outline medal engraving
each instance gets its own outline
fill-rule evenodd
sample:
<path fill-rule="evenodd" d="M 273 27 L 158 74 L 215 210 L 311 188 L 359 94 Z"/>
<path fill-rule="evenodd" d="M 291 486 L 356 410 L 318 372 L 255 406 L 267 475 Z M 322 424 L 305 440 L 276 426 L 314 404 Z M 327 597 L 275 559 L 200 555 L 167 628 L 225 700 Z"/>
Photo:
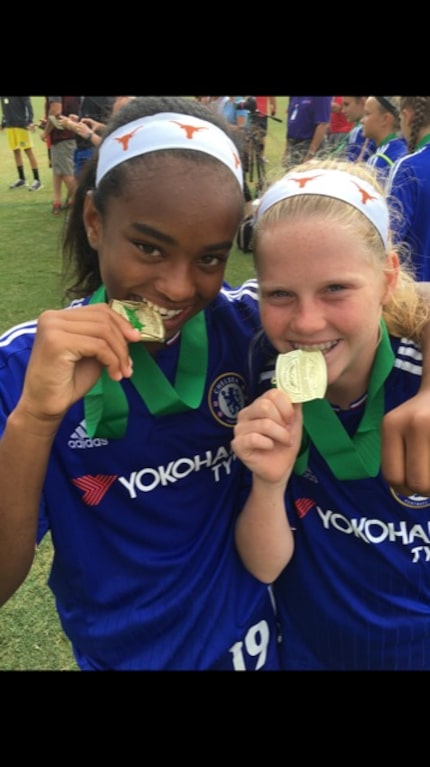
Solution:
<path fill-rule="evenodd" d="M 319 351 L 311 351 L 295 350 L 288 353 L 278 355 L 276 362 L 275 377 L 272 382 L 280 389 L 288 394 L 293 403 L 305 402 L 310 400 L 324 398 L 327 386 L 327 369 L 324 355 Z"/>
<path fill-rule="evenodd" d="M 109 302 L 109 306 L 117 313 L 129 321 L 131 325 L 139 330 L 142 341 L 165 341 L 165 335 L 164 326 L 160 315 L 153 309 L 143 302 L 127 301 L 121 301 L 113 299 Z"/>

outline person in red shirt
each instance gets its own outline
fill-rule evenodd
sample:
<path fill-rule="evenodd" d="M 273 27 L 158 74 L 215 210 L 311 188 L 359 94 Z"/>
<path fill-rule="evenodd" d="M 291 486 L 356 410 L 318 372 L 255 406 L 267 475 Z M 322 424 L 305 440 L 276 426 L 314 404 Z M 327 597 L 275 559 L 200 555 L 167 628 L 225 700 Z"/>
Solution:
<path fill-rule="evenodd" d="M 265 140 L 268 124 L 268 116 L 273 117 L 276 115 L 276 110 L 277 108 L 275 96 L 255 96 L 256 108 L 255 113 L 251 114 L 251 123 L 258 129 L 259 135 L 259 148 L 262 156 L 264 156 Z"/>
<path fill-rule="evenodd" d="M 332 149 L 336 148 L 354 126 L 354 123 L 348 121 L 346 116 L 343 111 L 343 96 L 335 96 L 332 98 L 331 109 L 331 116 L 330 123 L 327 135 L 328 146 Z"/>

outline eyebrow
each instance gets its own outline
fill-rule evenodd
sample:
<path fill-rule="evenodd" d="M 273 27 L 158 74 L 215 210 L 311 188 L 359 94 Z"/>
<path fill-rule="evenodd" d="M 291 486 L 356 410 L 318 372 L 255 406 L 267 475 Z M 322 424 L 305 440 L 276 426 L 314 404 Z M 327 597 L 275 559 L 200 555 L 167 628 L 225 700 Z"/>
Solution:
<path fill-rule="evenodd" d="M 132 224 L 133 228 L 142 234 L 145 234 L 167 244 L 174 245 L 178 244 L 175 238 L 158 230 L 155 228 L 140 222 Z M 234 243 L 230 240 L 226 240 L 218 243 L 205 246 L 206 251 L 217 251 L 221 249 L 230 249 Z"/>

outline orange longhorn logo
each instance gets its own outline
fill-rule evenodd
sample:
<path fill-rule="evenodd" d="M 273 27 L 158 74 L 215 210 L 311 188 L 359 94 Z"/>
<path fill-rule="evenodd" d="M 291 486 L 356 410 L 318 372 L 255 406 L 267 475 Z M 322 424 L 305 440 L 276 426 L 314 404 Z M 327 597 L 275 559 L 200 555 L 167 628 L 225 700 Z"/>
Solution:
<path fill-rule="evenodd" d="M 296 181 L 301 189 L 304 188 L 307 183 L 321 176 L 323 174 L 317 174 L 319 175 L 314 175 L 307 177 L 302 177 L 298 178 L 292 177 L 291 178 L 292 181 Z"/>
<path fill-rule="evenodd" d="M 367 201 L 377 199 L 376 197 L 371 195 L 356 182 L 352 181 L 359 191 L 361 193 L 362 197 L 361 201 L 363 205 L 365 205 Z"/>
<path fill-rule="evenodd" d="M 193 138 L 195 132 L 197 132 L 202 130 L 206 130 L 208 129 L 204 126 L 194 126 L 176 121 L 170 121 L 178 125 L 179 127 L 184 129 L 186 134 L 186 138 L 191 139 Z"/>
<path fill-rule="evenodd" d="M 139 125 L 141 126 L 138 126 L 132 131 L 116 138 L 115 139 L 118 143 L 122 145 L 123 150 L 126 151 L 128 150 L 129 143 L 131 139 L 137 131 L 139 131 L 143 126 Z"/>

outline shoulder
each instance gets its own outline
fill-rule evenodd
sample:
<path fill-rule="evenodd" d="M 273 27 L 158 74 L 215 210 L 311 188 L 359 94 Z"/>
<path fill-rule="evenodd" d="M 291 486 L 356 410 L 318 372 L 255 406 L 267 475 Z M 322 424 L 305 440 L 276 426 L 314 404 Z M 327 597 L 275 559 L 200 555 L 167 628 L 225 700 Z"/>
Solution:
<path fill-rule="evenodd" d="M 355 142 L 359 140 L 364 140 L 364 136 L 363 129 L 361 124 L 358 124 L 353 127 L 350 131 L 348 135 L 348 140 L 351 142 Z"/>
<path fill-rule="evenodd" d="M 313 97 L 312 101 L 314 109 L 323 114 L 331 114 L 331 102 L 332 100 L 330 96 L 326 97 L 319 96 L 321 97 Z"/>
<path fill-rule="evenodd" d="M 232 287 L 225 282 L 217 298 L 212 306 L 214 310 L 222 307 L 223 311 L 222 316 L 226 323 L 233 324 L 233 326 L 238 323 L 242 331 L 246 334 L 252 333 L 260 326 L 258 296 L 258 287 L 256 279 L 251 279 L 236 287 Z"/>
<path fill-rule="evenodd" d="M 395 177 L 398 182 L 401 178 L 408 179 L 415 175 L 415 171 L 417 164 L 415 155 L 411 154 L 407 154 L 403 157 L 398 157 L 391 169 L 391 178 Z"/>
<path fill-rule="evenodd" d="M 406 176 L 410 175 L 414 167 L 415 163 L 413 155 L 409 154 L 399 157 L 394 163 L 391 169 L 390 179 L 393 179 L 395 176 L 398 180 L 402 176 Z"/>
<path fill-rule="evenodd" d="M 15 325 L 3 333 L 0 337 L 0 369 L 4 369 L 8 367 L 12 358 L 19 356 L 27 359 L 33 346 L 37 328 L 37 320 L 32 320 Z"/>
<path fill-rule="evenodd" d="M 403 137 L 400 136 L 393 138 L 389 141 L 388 141 L 386 145 L 387 151 L 396 152 L 403 152 L 403 156 L 407 154 L 407 142 Z"/>
<path fill-rule="evenodd" d="M 69 309 L 74 308 L 88 304 L 90 300 L 91 296 L 85 296 L 87 297 L 79 298 L 75 299 L 71 301 L 69 305 L 65 308 Z"/>
<path fill-rule="evenodd" d="M 394 367 L 404 373 L 414 376 L 422 376 L 422 366 L 423 358 L 422 351 L 416 343 L 410 339 L 403 337 L 401 338 L 390 336 L 391 343 L 395 357 Z"/>
<path fill-rule="evenodd" d="M 256 279 L 249 279 L 239 286 L 237 287 L 232 287 L 225 282 L 222 288 L 220 295 L 228 302 L 232 304 L 246 303 L 258 307 L 258 284 Z"/>

